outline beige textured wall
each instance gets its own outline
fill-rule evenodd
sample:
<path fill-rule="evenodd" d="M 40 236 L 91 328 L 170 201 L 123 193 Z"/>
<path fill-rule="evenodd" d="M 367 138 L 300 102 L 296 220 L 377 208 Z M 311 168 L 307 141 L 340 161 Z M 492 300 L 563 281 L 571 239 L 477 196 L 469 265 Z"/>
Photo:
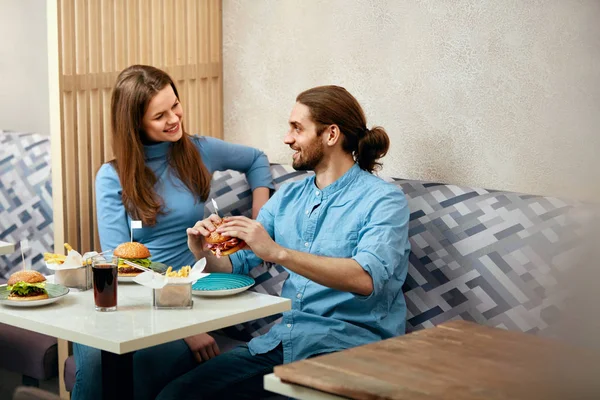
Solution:
<path fill-rule="evenodd" d="M 49 136 L 50 131 L 49 100 L 48 53 L 46 23 L 46 2 L 42 0 L 0 0 L 0 76 L 2 80 L 0 84 L 0 130 L 9 130 L 23 132 L 33 132 Z"/>
<path fill-rule="evenodd" d="M 225 139 L 263 148 L 273 162 L 289 163 L 291 152 L 282 142 L 287 120 L 296 95 L 304 89 L 321 84 L 340 84 L 355 95 L 365 108 L 369 125 L 377 124 L 386 127 L 392 139 L 391 151 L 385 159 L 383 173 L 387 175 L 574 198 L 599 198 L 600 164 L 596 156 L 600 148 L 600 20 L 600 0 L 263 0 L 224 0 L 224 63 Z"/>

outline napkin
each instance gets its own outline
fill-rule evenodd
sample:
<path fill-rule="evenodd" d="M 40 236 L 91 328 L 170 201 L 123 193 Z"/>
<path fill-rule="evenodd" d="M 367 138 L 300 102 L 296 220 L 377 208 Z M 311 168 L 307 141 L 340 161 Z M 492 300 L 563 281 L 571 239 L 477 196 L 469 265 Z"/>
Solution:
<path fill-rule="evenodd" d="M 204 257 L 196 262 L 192 268 L 188 277 L 171 277 L 169 278 L 153 271 L 146 271 L 136 276 L 133 281 L 139 284 L 150 288 L 157 289 L 162 288 L 168 284 L 181 284 L 192 283 L 211 274 L 208 273 L 203 273 L 203 271 L 206 266 L 206 261 Z"/>
<path fill-rule="evenodd" d="M 85 253 L 83 256 L 75 250 L 69 251 L 65 260 L 63 264 L 54 263 L 50 263 L 46 262 L 46 266 L 48 269 L 57 270 L 70 269 L 81 268 L 83 264 L 83 261 L 98 255 L 99 253 L 94 251 Z"/>

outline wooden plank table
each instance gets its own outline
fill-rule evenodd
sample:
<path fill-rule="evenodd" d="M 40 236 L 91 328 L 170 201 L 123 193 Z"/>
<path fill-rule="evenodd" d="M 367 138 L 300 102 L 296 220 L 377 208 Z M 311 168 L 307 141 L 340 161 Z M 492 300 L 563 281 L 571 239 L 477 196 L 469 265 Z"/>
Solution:
<path fill-rule="evenodd" d="M 464 321 L 453 321 L 434 328 L 334 353 L 275 367 L 274 374 L 265 376 L 265 389 L 289 395 L 294 391 L 298 398 L 332 398 L 321 396 L 326 394 L 355 399 L 388 399 L 517 400 L 573 398 L 575 391 L 592 390 L 600 399 L 599 377 L 600 356 L 592 352 L 570 347 L 560 342 L 528 334 L 487 327 Z"/>

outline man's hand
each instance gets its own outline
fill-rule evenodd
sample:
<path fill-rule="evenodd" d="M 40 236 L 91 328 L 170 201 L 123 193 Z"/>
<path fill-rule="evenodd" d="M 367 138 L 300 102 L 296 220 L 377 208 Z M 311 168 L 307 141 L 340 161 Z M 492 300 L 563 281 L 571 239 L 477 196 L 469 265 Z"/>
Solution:
<path fill-rule="evenodd" d="M 225 236 L 236 237 L 245 241 L 248 246 L 258 257 L 265 261 L 272 262 L 277 262 L 284 250 L 283 248 L 273 241 L 262 225 L 257 221 L 242 216 L 224 217 L 224 222 L 217 228 L 217 232 Z"/>
<path fill-rule="evenodd" d="M 201 334 L 197 335 L 186 338 L 184 340 L 190 349 L 198 363 L 201 363 L 215 357 L 220 354 L 219 348 L 216 342 L 212 336 L 206 333 Z"/>
<path fill-rule="evenodd" d="M 197 222 L 193 227 L 187 229 L 188 241 L 188 247 L 197 258 L 200 258 L 202 252 L 206 251 L 206 246 L 205 237 L 208 237 L 216 228 L 214 224 L 219 222 L 221 220 L 216 214 L 212 214 L 207 218 Z"/>

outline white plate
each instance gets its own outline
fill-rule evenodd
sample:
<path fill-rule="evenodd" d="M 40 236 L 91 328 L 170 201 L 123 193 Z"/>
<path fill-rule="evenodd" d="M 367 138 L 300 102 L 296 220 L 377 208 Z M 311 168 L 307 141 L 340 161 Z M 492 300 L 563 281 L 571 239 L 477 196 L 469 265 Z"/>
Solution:
<path fill-rule="evenodd" d="M 150 266 L 150 268 L 159 273 L 164 273 L 167 269 L 168 268 L 165 264 L 157 262 L 153 262 Z M 136 277 L 134 276 L 118 276 L 118 282 L 125 283 L 135 283 L 134 278 Z M 140 271 L 140 273 L 142 272 L 144 271 Z"/>
<path fill-rule="evenodd" d="M 33 307 L 45 305 L 53 303 L 59 300 L 63 297 L 69 293 L 69 288 L 62 285 L 57 284 L 47 283 L 46 286 L 49 296 L 49 298 L 40 300 L 26 301 L 17 301 L 9 300 L 3 295 L 7 293 L 6 285 L 0 285 L 0 296 L 3 296 L 0 299 L 0 304 L 8 306 L 17 307 Z"/>
<path fill-rule="evenodd" d="M 123 283 L 134 283 L 134 280 L 132 280 L 136 277 L 132 276 L 118 276 L 118 282 Z"/>

